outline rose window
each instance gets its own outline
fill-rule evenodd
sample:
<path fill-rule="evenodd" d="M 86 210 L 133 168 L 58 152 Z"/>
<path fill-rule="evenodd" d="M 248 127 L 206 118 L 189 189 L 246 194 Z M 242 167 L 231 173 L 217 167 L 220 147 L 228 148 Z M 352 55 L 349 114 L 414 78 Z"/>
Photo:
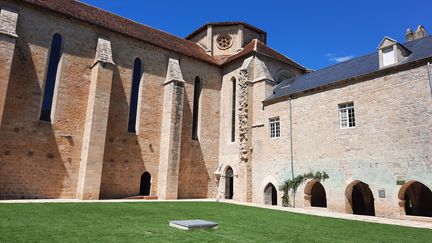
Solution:
<path fill-rule="evenodd" d="M 232 37 L 230 35 L 226 34 L 222 34 L 217 37 L 217 44 L 219 48 L 223 50 L 228 48 L 231 47 L 232 43 Z"/>

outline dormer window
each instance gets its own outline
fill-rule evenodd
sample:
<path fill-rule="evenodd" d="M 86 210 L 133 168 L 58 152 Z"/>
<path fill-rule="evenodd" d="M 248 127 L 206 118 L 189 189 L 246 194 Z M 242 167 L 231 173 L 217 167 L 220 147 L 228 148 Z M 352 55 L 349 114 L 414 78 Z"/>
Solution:
<path fill-rule="evenodd" d="M 390 37 L 385 37 L 380 43 L 378 47 L 379 59 L 379 67 L 382 68 L 386 68 L 391 66 L 396 65 L 403 61 L 403 59 L 411 54 L 411 51 L 404 46 L 393 39 L 389 38 Z"/>
<path fill-rule="evenodd" d="M 384 48 L 382 51 L 383 58 L 382 56 L 383 63 L 383 66 L 387 66 L 392 65 L 396 63 L 395 54 L 393 46 L 389 46 L 391 47 Z"/>

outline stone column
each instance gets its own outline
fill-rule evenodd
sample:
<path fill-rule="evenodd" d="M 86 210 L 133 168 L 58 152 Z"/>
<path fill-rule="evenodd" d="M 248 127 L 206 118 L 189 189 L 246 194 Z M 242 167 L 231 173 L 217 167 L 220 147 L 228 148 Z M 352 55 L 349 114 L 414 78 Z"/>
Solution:
<path fill-rule="evenodd" d="M 18 14 L 13 11 L 5 9 L 1 9 L 0 14 L 0 125 L 1 127 L 6 98 L 10 77 L 12 64 L 16 42 L 18 37 L 16 33 Z"/>
<path fill-rule="evenodd" d="M 182 128 L 183 110 L 184 88 L 184 82 L 178 59 L 169 59 L 166 81 L 164 84 L 164 97 L 160 148 L 160 156 L 158 178 L 158 195 L 159 199 L 177 199 L 178 193 L 178 178 L 179 172 Z"/>
<path fill-rule="evenodd" d="M 115 64 L 112 59 L 111 42 L 105 39 L 99 38 L 98 41 L 95 60 L 92 70 L 89 96 L 88 100 L 86 117 L 81 156 L 81 160 L 77 187 L 76 198 L 84 200 L 95 199 L 99 199 L 102 170 L 109 109 L 111 89 L 112 85 L 113 71 Z"/>

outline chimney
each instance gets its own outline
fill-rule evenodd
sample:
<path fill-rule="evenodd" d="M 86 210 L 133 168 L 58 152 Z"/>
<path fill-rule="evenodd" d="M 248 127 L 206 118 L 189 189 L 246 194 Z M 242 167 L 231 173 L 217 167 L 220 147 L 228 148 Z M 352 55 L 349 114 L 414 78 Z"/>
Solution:
<path fill-rule="evenodd" d="M 419 25 L 416 30 L 416 31 L 413 32 L 411 29 L 407 29 L 405 36 L 407 42 L 414 40 L 423 38 L 427 36 L 429 36 L 428 35 L 425 29 L 422 25 Z"/>
<path fill-rule="evenodd" d="M 415 39 L 418 39 L 426 37 L 428 35 L 425 29 L 422 25 L 420 25 L 417 28 L 416 32 L 415 30 Z"/>
<path fill-rule="evenodd" d="M 411 29 L 407 29 L 406 31 L 405 38 L 406 36 L 406 41 L 408 42 L 414 40 L 415 36 L 414 38 L 414 33 Z"/>

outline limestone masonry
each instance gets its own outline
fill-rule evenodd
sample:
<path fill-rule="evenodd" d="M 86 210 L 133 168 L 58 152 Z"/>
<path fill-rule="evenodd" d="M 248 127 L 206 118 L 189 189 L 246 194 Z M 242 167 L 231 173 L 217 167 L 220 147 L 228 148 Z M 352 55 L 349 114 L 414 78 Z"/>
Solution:
<path fill-rule="evenodd" d="M 53 198 L 104 199 L 140 197 L 157 199 L 213 198 L 276 205 L 289 204 L 296 207 L 323 207 L 331 211 L 396 218 L 412 218 L 422 220 L 432 217 L 432 88 L 432 40 L 423 26 L 407 31 L 405 43 L 384 36 L 375 52 L 316 71 L 310 70 L 267 46 L 267 33 L 244 22 L 222 22 L 205 24 L 184 39 L 128 20 L 100 9 L 73 0 L 0 0 L 0 199 L 44 199 Z M 295 193 L 289 192 L 289 202 L 281 200 L 284 193 L 279 187 L 287 180 L 310 172 L 326 172 L 330 178 L 324 180 L 308 179 Z"/>

